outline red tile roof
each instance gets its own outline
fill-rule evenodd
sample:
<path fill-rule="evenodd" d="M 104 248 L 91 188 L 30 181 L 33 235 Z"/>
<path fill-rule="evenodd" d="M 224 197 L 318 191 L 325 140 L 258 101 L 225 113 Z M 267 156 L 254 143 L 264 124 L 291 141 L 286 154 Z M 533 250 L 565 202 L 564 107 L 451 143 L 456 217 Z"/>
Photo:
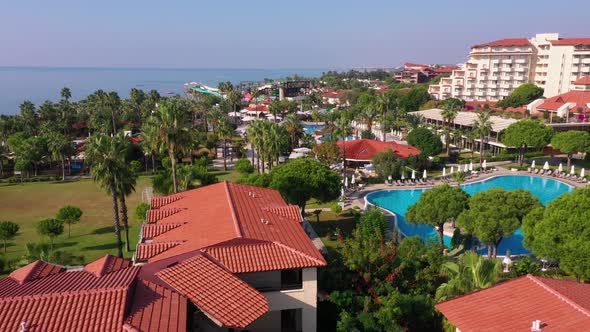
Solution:
<path fill-rule="evenodd" d="M 22 285 L 23 284 L 30 281 L 42 278 L 58 273 L 63 272 L 65 268 L 38 260 L 14 271 L 10 274 L 10 278 Z"/>
<path fill-rule="evenodd" d="M 160 271 L 158 277 L 172 287 L 178 292 L 188 298 L 205 313 L 211 318 L 226 327 L 245 328 L 269 310 L 266 297 L 243 281 L 202 255 L 198 255 L 167 269 Z"/>
<path fill-rule="evenodd" d="M 112 272 L 121 270 L 131 266 L 132 262 L 129 260 L 109 255 L 105 255 L 105 256 L 94 261 L 85 266 L 84 269 L 85 271 L 93 274 L 98 277 L 100 277 Z"/>
<path fill-rule="evenodd" d="M 182 242 L 177 241 L 175 242 L 162 242 L 140 243 L 137 246 L 136 255 L 135 259 L 139 262 L 144 262 L 157 255 L 161 253 L 182 243 Z"/>
<path fill-rule="evenodd" d="M 393 151 L 398 158 L 406 158 L 413 154 L 415 156 L 420 154 L 420 152 L 417 148 L 407 145 L 391 142 L 386 142 L 369 139 L 357 139 L 359 140 L 342 141 L 338 141 L 337 144 L 342 150 L 345 144 L 346 159 L 349 160 L 364 161 L 368 161 L 372 160 L 374 156 L 389 149 Z"/>
<path fill-rule="evenodd" d="M 109 256 L 101 258 L 82 269 L 72 270 L 38 261 L 15 271 L 9 277 L 0 279 L 0 331 L 17 331 L 20 323 L 24 321 L 30 331 L 121 331 L 129 292 L 140 267 L 130 267 L 131 261 Z"/>
<path fill-rule="evenodd" d="M 162 196 L 158 196 L 152 197 L 151 202 L 151 208 L 159 208 L 183 198 L 184 197 L 180 194 L 172 194 L 174 195 Z"/>
<path fill-rule="evenodd" d="M 28 332 L 98 331 L 122 331 L 126 303 L 128 299 L 128 290 L 124 288 L 110 288 L 108 289 L 91 290 L 74 293 L 62 293 L 4 299 L 0 299 L 0 331 L 21 331 L 20 323 L 24 322 Z"/>
<path fill-rule="evenodd" d="M 590 45 L 590 38 L 561 38 L 559 39 L 550 41 L 552 45 Z"/>
<path fill-rule="evenodd" d="M 183 192 L 183 198 L 168 203 L 165 208 L 182 209 L 183 211 L 158 220 L 155 224 L 182 224 L 180 226 L 153 237 L 153 242 L 183 242 L 151 258 L 149 263 L 217 245 L 235 239 L 248 239 L 279 243 L 322 262 L 316 266 L 325 265 L 325 261 L 301 226 L 301 217 L 297 207 L 287 205 L 279 193 L 274 190 L 225 182 Z M 166 198 L 157 198 L 163 202 Z M 154 227 L 148 224 L 143 227 Z"/>
<path fill-rule="evenodd" d="M 179 223 L 157 224 L 153 223 L 155 224 L 149 224 L 143 225 L 142 230 L 143 228 L 143 234 L 142 234 L 144 239 L 151 239 L 162 234 L 178 227 L 182 226 L 184 224 Z M 156 211 L 158 210 L 154 210 L 152 211 Z"/>
<path fill-rule="evenodd" d="M 187 299 L 183 296 L 165 287 L 140 279 L 135 292 L 133 306 L 122 330 L 133 332 L 181 332 L 186 331 L 187 319 Z"/>
<path fill-rule="evenodd" d="M 583 112 L 589 112 L 588 104 L 590 103 L 590 91 L 575 91 L 575 90 L 549 98 L 548 98 L 541 104 L 537 108 L 540 110 L 550 110 L 555 111 L 565 104 L 568 103 L 573 103 L 577 104 L 570 109 L 575 112 L 581 107 Z"/>
<path fill-rule="evenodd" d="M 242 273 L 290 269 L 319 266 L 325 264 L 321 260 L 304 254 L 279 243 L 259 241 L 239 241 L 238 243 L 225 245 L 220 245 L 202 250 L 220 263 L 230 271 L 234 273 Z"/>
<path fill-rule="evenodd" d="M 472 48 L 488 47 L 503 46 L 530 46 L 531 44 L 529 40 L 525 38 L 512 38 L 508 39 L 503 39 L 490 42 L 482 44 L 472 46 Z"/>
<path fill-rule="evenodd" d="M 148 211 L 147 216 L 147 220 L 145 220 L 149 223 L 152 223 L 169 216 L 182 211 L 182 209 L 152 209 Z"/>
<path fill-rule="evenodd" d="M 576 85 L 590 85 L 590 76 L 585 76 L 581 77 L 572 84 Z"/>
<path fill-rule="evenodd" d="M 542 332 L 551 331 L 580 331 L 587 330 L 590 325 L 590 284 L 544 278 L 527 275 L 489 288 L 437 304 L 437 309 L 443 313 L 451 323 L 463 332 L 476 331 L 530 331 L 533 320 L 541 320 Z"/>

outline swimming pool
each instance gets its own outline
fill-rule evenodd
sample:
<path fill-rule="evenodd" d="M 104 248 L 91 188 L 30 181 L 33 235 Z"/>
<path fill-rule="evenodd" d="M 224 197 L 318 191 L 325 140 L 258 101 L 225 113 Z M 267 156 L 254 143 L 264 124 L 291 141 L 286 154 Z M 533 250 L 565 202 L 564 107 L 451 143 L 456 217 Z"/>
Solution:
<path fill-rule="evenodd" d="M 307 134 L 309 134 L 313 135 L 315 131 L 324 129 L 325 127 L 325 125 L 318 125 L 310 124 L 308 125 L 304 125 L 304 132 Z"/>
<path fill-rule="evenodd" d="M 562 194 L 573 190 L 573 187 L 560 181 L 543 177 L 515 175 L 502 175 L 478 182 L 462 185 L 462 189 L 471 195 L 495 187 L 499 187 L 507 190 L 522 189 L 528 190 L 542 202 L 543 206 L 555 199 Z M 414 225 L 407 223 L 404 216 L 408 207 L 417 202 L 420 196 L 426 189 L 406 189 L 402 190 L 389 190 L 379 191 L 368 194 L 366 198 L 369 203 L 377 205 L 390 211 L 396 214 L 398 229 L 406 236 L 420 236 L 424 239 L 437 238 L 438 235 L 433 227 L 424 224 Z M 508 249 L 512 255 L 528 254 L 530 253 L 522 244 L 523 236 L 520 228 L 511 236 L 502 240 L 498 248 L 498 255 L 504 255 Z M 444 241 L 449 248 L 451 237 L 445 236 Z M 482 248 L 480 252 L 487 254 L 487 249 Z"/>

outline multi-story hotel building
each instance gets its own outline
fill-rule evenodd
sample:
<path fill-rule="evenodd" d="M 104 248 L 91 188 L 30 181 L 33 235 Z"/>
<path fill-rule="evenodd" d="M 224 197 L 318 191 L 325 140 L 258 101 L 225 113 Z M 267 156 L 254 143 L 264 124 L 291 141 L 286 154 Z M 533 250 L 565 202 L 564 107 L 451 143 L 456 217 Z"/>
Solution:
<path fill-rule="evenodd" d="M 521 38 L 499 40 L 483 44 L 472 46 L 468 61 L 452 72 L 451 76 L 441 80 L 439 84 L 429 86 L 429 92 L 435 99 L 458 98 L 468 101 L 495 102 L 507 97 L 515 89 L 523 83 L 533 83 L 545 89 L 544 95 L 549 97 L 569 91 L 571 84 L 579 78 L 590 74 L 590 38 L 560 38 L 556 32 L 548 34 L 538 34 L 531 39 Z"/>

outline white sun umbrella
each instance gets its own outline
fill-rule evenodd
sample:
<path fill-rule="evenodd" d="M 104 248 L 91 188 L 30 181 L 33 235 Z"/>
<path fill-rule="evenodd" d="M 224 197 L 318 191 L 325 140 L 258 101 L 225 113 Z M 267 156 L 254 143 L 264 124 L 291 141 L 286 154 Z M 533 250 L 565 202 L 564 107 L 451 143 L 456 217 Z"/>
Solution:
<path fill-rule="evenodd" d="M 240 117 L 242 114 L 239 112 L 234 112 L 236 111 L 228 113 L 228 116 L 231 117 Z"/>
<path fill-rule="evenodd" d="M 355 182 L 355 177 L 354 174 L 351 178 L 351 184 L 354 185 L 356 181 Z"/>
<path fill-rule="evenodd" d="M 344 198 L 345 194 L 345 190 L 343 186 L 341 189 L 341 197 Z"/>
<path fill-rule="evenodd" d="M 392 177 L 390 174 L 388 177 L 388 181 L 392 182 L 390 181 L 392 181 Z"/>
<path fill-rule="evenodd" d="M 293 149 L 293 151 L 301 153 L 310 153 L 312 150 L 310 148 L 304 147 L 299 147 L 301 148 L 297 148 Z"/>
<path fill-rule="evenodd" d="M 469 166 L 470 165 L 466 164 L 464 166 L 464 172 L 468 172 L 469 168 Z"/>
<path fill-rule="evenodd" d="M 558 169 L 559 173 L 562 173 L 563 172 L 563 168 L 562 163 L 559 163 Z"/>
<path fill-rule="evenodd" d="M 427 177 L 427 172 L 426 168 L 423 172 L 423 179 L 426 179 Z"/>
<path fill-rule="evenodd" d="M 473 171 L 473 162 L 470 162 L 469 167 L 469 171 Z"/>
<path fill-rule="evenodd" d="M 442 176 L 445 177 L 446 177 L 446 167 L 443 167 Z"/>
<path fill-rule="evenodd" d="M 547 160 L 544 164 L 543 168 L 544 170 L 548 170 L 549 168 L 549 164 Z"/>
<path fill-rule="evenodd" d="M 585 174 L 584 176 L 585 170 L 583 167 L 580 172 L 580 177 L 584 178 Z"/>
<path fill-rule="evenodd" d="M 535 168 L 536 164 L 536 162 L 534 159 L 531 164 L 531 168 Z"/>
<path fill-rule="evenodd" d="M 575 174 L 575 168 L 572 164 L 570 171 L 571 176 L 572 175 Z"/>
<path fill-rule="evenodd" d="M 411 177 L 413 181 L 416 177 L 415 170 L 412 170 L 412 174 Z"/>
<path fill-rule="evenodd" d="M 448 174 L 452 174 L 454 171 L 454 166 L 451 166 L 450 173 Z"/>
<path fill-rule="evenodd" d="M 348 178 L 349 177 L 345 176 L 345 180 L 344 185 L 346 187 L 348 187 Z"/>
<path fill-rule="evenodd" d="M 487 162 L 485 159 L 482 164 L 482 168 L 485 170 L 487 166 Z"/>
<path fill-rule="evenodd" d="M 401 175 L 401 179 L 402 181 L 405 180 L 405 176 L 403 172 Z"/>

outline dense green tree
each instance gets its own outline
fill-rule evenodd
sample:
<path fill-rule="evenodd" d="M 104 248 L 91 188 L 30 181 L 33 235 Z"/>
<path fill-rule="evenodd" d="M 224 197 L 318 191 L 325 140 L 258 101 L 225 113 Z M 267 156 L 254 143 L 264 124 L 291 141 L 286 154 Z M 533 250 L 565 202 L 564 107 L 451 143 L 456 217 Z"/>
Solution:
<path fill-rule="evenodd" d="M 8 145 L 12 151 L 16 154 L 16 161 L 33 167 L 35 172 L 35 177 L 37 174 L 38 166 L 46 155 L 48 154 L 47 147 L 47 141 L 45 137 L 39 136 L 28 136 L 23 132 L 12 134 L 8 139 Z"/>
<path fill-rule="evenodd" d="M 59 132 L 51 132 L 46 134 L 45 138 L 47 143 L 47 147 L 49 151 L 52 155 L 54 159 L 61 162 L 62 174 L 62 181 L 65 181 L 65 163 L 66 159 L 70 157 L 77 152 L 76 151 L 75 147 L 70 138 L 63 134 Z"/>
<path fill-rule="evenodd" d="M 467 207 L 469 195 L 457 187 L 452 187 L 447 184 L 443 184 L 434 187 L 430 190 L 423 192 L 418 202 L 408 208 L 406 214 L 406 218 L 410 223 L 417 224 L 427 224 L 435 227 L 439 237 L 441 254 L 445 249 L 444 240 L 444 224 L 452 221 L 458 217 Z"/>
<path fill-rule="evenodd" d="M 540 149 L 549 144 L 553 135 L 553 129 L 535 120 L 522 120 L 514 123 L 504 130 L 501 136 L 502 143 L 508 146 L 519 148 L 519 163 L 522 167 L 524 160 L 524 155 L 529 147 Z"/>
<path fill-rule="evenodd" d="M 50 247 L 52 250 L 53 246 L 55 237 L 59 236 L 59 235 L 63 234 L 64 229 L 64 225 L 63 221 L 57 219 L 52 218 L 48 219 L 45 219 L 38 222 L 36 226 L 38 234 L 49 238 L 50 242 Z"/>
<path fill-rule="evenodd" d="M 378 153 L 373 159 L 372 162 L 378 175 L 384 178 L 388 178 L 390 176 L 395 179 L 399 178 L 401 175 L 402 164 L 400 163 L 392 149 L 387 149 L 383 152 Z"/>
<path fill-rule="evenodd" d="M 20 118 L 22 122 L 23 128 L 27 136 L 33 136 L 37 135 L 38 127 L 39 125 L 38 120 L 38 116 L 36 108 L 34 104 L 27 100 L 20 104 Z"/>
<path fill-rule="evenodd" d="M 240 159 L 235 162 L 235 168 L 239 173 L 244 174 L 249 174 L 254 172 L 254 168 L 250 161 L 249 160 L 244 158 L 245 159 Z"/>
<path fill-rule="evenodd" d="M 313 152 L 316 159 L 324 164 L 329 165 L 338 163 L 341 159 L 341 150 L 337 143 L 333 141 L 328 141 L 321 144 L 317 145 L 313 148 Z"/>
<path fill-rule="evenodd" d="M 290 135 L 291 146 L 292 150 L 298 146 L 298 140 L 303 136 L 304 130 L 303 125 L 301 121 L 295 114 L 288 114 L 285 118 L 282 124 Z"/>
<path fill-rule="evenodd" d="M 567 166 L 570 167 L 571 163 L 572 156 L 574 153 L 581 152 L 583 153 L 590 152 L 590 133 L 583 131 L 572 130 L 568 131 L 562 132 L 557 133 L 552 137 L 551 142 L 552 147 L 556 148 L 567 155 Z"/>
<path fill-rule="evenodd" d="M 56 216 L 56 219 L 60 220 L 68 225 L 68 238 L 72 237 L 71 236 L 71 225 L 79 222 L 83 213 L 81 209 L 77 207 L 69 205 L 67 205 L 61 208 L 60 208 Z"/>
<path fill-rule="evenodd" d="M 146 220 L 146 217 L 147 213 L 150 209 L 151 208 L 149 204 L 142 202 L 137 205 L 134 211 L 134 217 L 138 222 L 142 222 Z"/>
<path fill-rule="evenodd" d="M 356 107 L 358 110 L 358 115 L 359 119 L 365 123 L 368 131 L 371 131 L 372 126 L 374 121 L 377 117 L 379 113 L 377 109 L 377 97 L 374 95 L 366 93 L 360 95 L 357 102 Z"/>
<path fill-rule="evenodd" d="M 537 99 L 542 97 L 544 92 L 543 88 L 541 88 L 531 83 L 525 83 L 516 88 L 510 95 L 497 103 L 496 106 L 505 109 L 509 107 L 519 107 L 528 104 Z"/>
<path fill-rule="evenodd" d="M 540 201 L 528 191 L 520 189 L 512 191 L 507 191 L 500 188 L 491 188 L 489 190 L 477 193 L 469 199 L 469 209 L 464 211 L 457 220 L 460 226 L 469 233 L 477 237 L 483 244 L 488 245 L 488 257 L 496 257 L 498 247 L 503 238 L 511 236 L 521 225 L 524 217 L 531 211 L 537 207 L 541 206 Z"/>
<path fill-rule="evenodd" d="M 457 296 L 469 293 L 476 290 L 487 288 L 495 284 L 498 280 L 501 270 L 501 266 L 498 260 L 487 260 L 472 251 L 467 251 L 462 255 L 458 261 L 447 261 L 442 266 L 442 273 L 448 277 L 448 281 L 440 285 L 436 292 L 436 300 L 440 302 L 449 300 Z"/>
<path fill-rule="evenodd" d="M 405 92 L 401 94 L 397 97 L 397 104 L 399 108 L 405 112 L 411 112 L 418 111 L 421 105 L 425 104 L 430 98 L 430 94 L 429 94 L 426 86 L 414 86 L 409 92 Z"/>
<path fill-rule="evenodd" d="M 546 208 L 538 208 L 534 210 L 524 218 L 522 229 L 525 239 L 524 244 L 538 257 L 558 261 L 560 267 L 567 273 L 573 276 L 578 280 L 590 281 L 590 260 L 588 256 L 590 249 L 590 188 L 579 188 L 570 193 L 566 193 L 549 203 Z"/>
<path fill-rule="evenodd" d="M 272 179 L 269 186 L 278 190 L 288 203 L 298 205 L 304 212 L 306 203 L 310 198 L 314 198 L 322 202 L 327 202 L 336 199 L 340 193 L 340 178 L 337 173 L 315 160 L 304 158 L 300 158 L 275 167 L 270 174 Z"/>
<path fill-rule="evenodd" d="M 2 241 L 4 249 L 4 253 L 6 253 L 7 243 L 7 241 L 14 239 L 18 233 L 19 229 L 20 229 L 19 225 L 13 222 L 9 221 L 1 221 L 0 224 L 0 241 Z M 0 268 L 0 272 L 2 271 Z"/>
<path fill-rule="evenodd" d="M 119 191 L 117 187 L 117 179 L 120 179 L 129 172 L 125 162 L 125 145 L 121 144 L 126 138 L 115 139 L 102 134 L 97 134 L 92 136 L 87 144 L 86 155 L 86 162 L 90 165 L 93 178 L 100 186 L 109 191 L 112 199 L 114 231 L 117 244 L 117 253 L 118 257 L 123 257 L 121 235 L 120 231 L 121 227 L 119 215 L 119 203 L 118 201 Z"/>
<path fill-rule="evenodd" d="M 420 155 L 425 157 L 430 156 L 435 156 L 441 153 L 443 146 L 441 141 L 439 137 L 426 128 L 416 128 L 409 132 L 407 139 L 408 144 L 417 148 L 421 151 Z"/>

